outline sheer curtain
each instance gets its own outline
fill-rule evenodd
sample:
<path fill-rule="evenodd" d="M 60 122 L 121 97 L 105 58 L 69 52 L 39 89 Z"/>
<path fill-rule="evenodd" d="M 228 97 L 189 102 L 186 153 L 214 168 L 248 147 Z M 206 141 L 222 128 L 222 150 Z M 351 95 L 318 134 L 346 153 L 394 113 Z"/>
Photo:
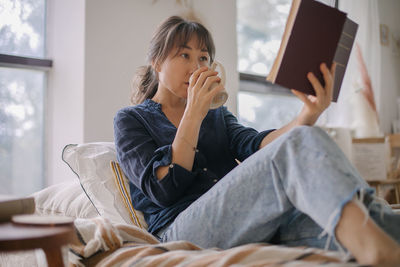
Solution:
<path fill-rule="evenodd" d="M 374 129 L 376 122 L 371 121 L 370 111 L 365 100 L 360 92 L 362 88 L 362 82 L 360 82 L 360 72 L 356 55 L 356 46 L 354 45 L 343 82 L 340 95 L 338 102 L 333 104 L 321 118 L 318 124 L 331 127 L 341 127 L 353 129 L 355 136 L 361 137 L 374 136 L 379 135 L 379 129 Z M 359 24 L 356 41 L 359 45 L 372 84 L 377 110 L 379 110 L 380 96 L 380 72 L 381 62 L 379 36 L 379 24 L 378 5 L 377 0 L 343 0 L 339 2 L 339 9 L 347 13 L 349 18 Z"/>

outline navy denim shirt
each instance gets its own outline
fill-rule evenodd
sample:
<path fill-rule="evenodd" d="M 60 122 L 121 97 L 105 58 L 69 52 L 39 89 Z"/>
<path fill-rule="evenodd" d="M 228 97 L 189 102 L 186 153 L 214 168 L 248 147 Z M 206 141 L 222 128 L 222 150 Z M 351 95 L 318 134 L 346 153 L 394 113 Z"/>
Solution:
<path fill-rule="evenodd" d="M 201 125 L 193 167 L 190 172 L 177 164 L 171 164 L 172 156 L 172 144 L 177 130 L 161 110 L 161 105 L 147 98 L 142 104 L 126 107 L 118 111 L 114 119 L 114 132 L 118 160 L 125 174 L 129 179 L 133 207 L 143 212 L 145 219 L 149 226 L 148 231 L 154 233 L 171 221 L 182 211 L 214 185 L 237 165 L 236 159 L 243 161 L 257 150 L 262 140 L 271 130 L 260 133 L 251 128 L 245 127 L 238 123 L 236 118 L 224 107 L 209 111 Z M 156 176 L 156 169 L 160 166 L 170 166 L 168 174 L 159 181 Z"/>

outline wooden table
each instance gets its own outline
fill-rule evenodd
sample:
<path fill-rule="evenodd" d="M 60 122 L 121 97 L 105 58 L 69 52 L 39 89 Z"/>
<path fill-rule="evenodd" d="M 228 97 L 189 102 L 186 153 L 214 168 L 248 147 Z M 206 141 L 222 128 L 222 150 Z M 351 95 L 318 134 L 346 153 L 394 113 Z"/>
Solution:
<path fill-rule="evenodd" d="M 49 267 L 58 266 L 64 266 L 61 251 L 61 247 L 73 241 L 74 237 L 74 230 L 73 225 L 59 226 L 35 226 L 16 224 L 9 222 L 0 223 L 0 251 L 7 251 L 30 250 L 40 248 L 45 252 L 47 262 Z"/>

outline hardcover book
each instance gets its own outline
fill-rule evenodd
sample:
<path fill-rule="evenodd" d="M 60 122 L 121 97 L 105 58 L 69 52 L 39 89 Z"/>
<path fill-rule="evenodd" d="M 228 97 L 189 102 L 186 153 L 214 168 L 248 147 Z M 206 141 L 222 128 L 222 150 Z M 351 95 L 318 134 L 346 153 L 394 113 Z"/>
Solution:
<path fill-rule="evenodd" d="M 0 195 L 0 221 L 9 221 L 13 215 L 22 214 L 29 214 L 34 213 L 35 209 L 35 202 L 33 197 L 24 197 L 20 198 L 6 195 Z"/>
<path fill-rule="evenodd" d="M 314 0 L 293 0 L 278 53 L 267 79 L 269 81 L 291 89 L 295 89 L 307 94 L 315 95 L 315 91 L 307 78 L 307 73 L 312 71 L 324 86 L 324 80 L 320 68 L 320 63 L 326 63 L 329 68 L 333 62 L 336 62 L 336 69 L 333 93 L 333 101 L 336 102 L 338 98 L 340 89 L 357 31 L 358 25 L 347 17 L 346 13 L 334 8 Z"/>

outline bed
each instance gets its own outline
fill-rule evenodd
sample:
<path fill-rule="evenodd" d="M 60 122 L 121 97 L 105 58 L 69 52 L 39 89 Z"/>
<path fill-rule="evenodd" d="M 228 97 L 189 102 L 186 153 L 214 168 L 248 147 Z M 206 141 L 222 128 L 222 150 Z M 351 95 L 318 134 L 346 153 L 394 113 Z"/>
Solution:
<path fill-rule="evenodd" d="M 33 194 L 36 204 L 36 213 L 42 215 L 55 215 L 75 217 L 76 241 L 64 249 L 64 260 L 67 266 L 233 266 L 358 266 L 355 262 L 342 253 L 304 247 L 291 248 L 287 247 L 267 244 L 250 244 L 236 247 L 228 250 L 212 249 L 204 249 L 185 241 L 161 243 L 153 236 L 146 231 L 147 225 L 141 212 L 136 210 L 132 206 L 129 191 L 128 181 L 122 172 L 117 162 L 114 143 L 102 142 L 100 143 L 72 144 L 66 146 L 62 153 L 63 161 L 67 164 L 78 179 L 72 181 L 51 186 Z M 42 251 L 0 254 L 0 266 L 46 266 Z"/>

